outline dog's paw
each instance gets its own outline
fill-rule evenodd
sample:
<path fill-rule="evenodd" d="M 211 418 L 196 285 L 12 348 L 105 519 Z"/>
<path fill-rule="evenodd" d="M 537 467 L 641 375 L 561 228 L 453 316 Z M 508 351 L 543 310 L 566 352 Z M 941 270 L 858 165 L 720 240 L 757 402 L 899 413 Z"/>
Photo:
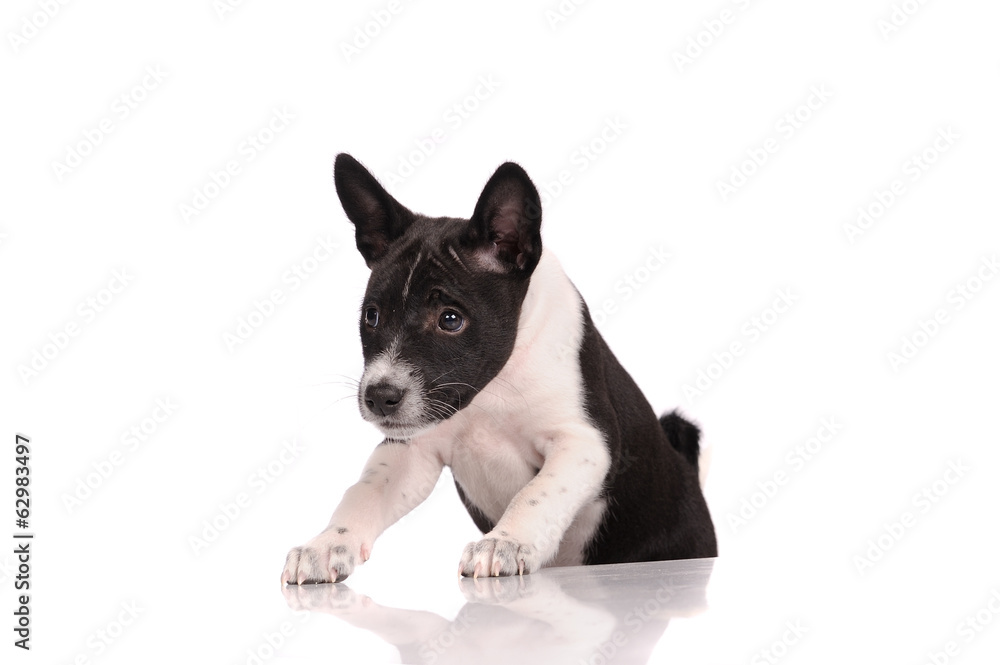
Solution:
<path fill-rule="evenodd" d="M 522 575 L 539 569 L 538 555 L 533 547 L 509 538 L 496 537 L 491 533 L 477 542 L 468 544 L 463 552 L 459 569 L 461 575 L 468 577 Z"/>
<path fill-rule="evenodd" d="M 368 560 L 371 548 L 343 536 L 338 529 L 329 529 L 311 540 L 304 546 L 294 548 L 288 553 L 281 579 L 282 584 L 313 584 L 343 581 L 353 572 L 356 566 Z"/>

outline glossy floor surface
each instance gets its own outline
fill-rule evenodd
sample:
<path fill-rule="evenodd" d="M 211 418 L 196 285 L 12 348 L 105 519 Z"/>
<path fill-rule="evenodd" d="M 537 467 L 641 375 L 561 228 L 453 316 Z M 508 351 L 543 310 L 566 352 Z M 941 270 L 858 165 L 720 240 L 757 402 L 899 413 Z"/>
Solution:
<path fill-rule="evenodd" d="M 355 638 L 356 652 L 349 641 L 342 641 L 331 650 L 342 657 L 347 650 L 353 651 L 350 660 L 365 663 L 364 643 L 370 635 L 397 649 L 402 663 L 478 664 L 647 663 L 675 618 L 696 616 L 706 611 L 706 590 L 716 560 L 698 560 L 546 569 L 524 577 L 461 579 L 458 584 L 467 602 L 452 619 L 430 611 L 404 609 L 383 605 L 343 584 L 290 586 L 283 589 L 290 609 L 335 616 L 341 627 L 348 626 L 347 639 Z"/>

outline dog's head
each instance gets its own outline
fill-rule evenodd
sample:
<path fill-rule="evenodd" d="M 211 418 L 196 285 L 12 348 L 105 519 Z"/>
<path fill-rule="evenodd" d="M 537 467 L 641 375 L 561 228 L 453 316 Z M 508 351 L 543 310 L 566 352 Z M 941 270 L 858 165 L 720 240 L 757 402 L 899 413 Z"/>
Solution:
<path fill-rule="evenodd" d="M 522 167 L 509 162 L 500 166 L 484 187 L 470 219 L 430 218 L 410 211 L 395 200 L 360 163 L 348 154 L 337 155 L 334 176 L 337 192 L 347 216 L 355 226 L 357 247 L 372 271 L 360 312 L 360 329 L 365 366 L 358 397 L 362 417 L 378 426 L 390 440 L 405 440 L 461 410 L 498 374 L 512 353 L 521 307 L 532 273 L 541 256 L 541 203 L 536 189 Z"/>

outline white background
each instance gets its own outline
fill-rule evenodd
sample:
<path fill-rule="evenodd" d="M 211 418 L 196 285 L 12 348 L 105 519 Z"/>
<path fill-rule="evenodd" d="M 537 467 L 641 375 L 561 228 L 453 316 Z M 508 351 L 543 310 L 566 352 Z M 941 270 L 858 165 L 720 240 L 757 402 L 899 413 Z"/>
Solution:
<path fill-rule="evenodd" d="M 70 2 L 47 18 L 37 2 L 18 0 L 3 5 L 0 268 L 3 532 L 12 535 L 14 433 L 32 437 L 32 652 L 12 648 L 13 558 L 4 545 L 3 653 L 19 662 L 246 662 L 245 652 L 290 615 L 277 585 L 286 551 L 318 533 L 380 436 L 360 419 L 349 381 L 361 375 L 356 313 L 368 274 L 333 189 L 330 167 L 337 152 L 350 152 L 372 169 L 405 205 L 429 215 L 469 216 L 485 179 L 506 159 L 521 163 L 546 194 L 543 237 L 595 311 L 612 302 L 599 329 L 659 412 L 679 406 L 702 426 L 713 457 L 706 494 L 716 522 L 721 554 L 704 619 L 672 622 L 656 657 L 681 654 L 689 662 L 748 662 L 795 618 L 811 629 L 785 662 L 919 662 L 954 639 L 961 648 L 955 662 L 980 663 L 1000 651 L 1000 616 L 968 643 L 955 630 L 961 620 L 983 609 L 1000 583 L 997 517 L 1000 279 L 985 266 L 1000 253 L 996 190 L 1000 6 L 987 1 L 908 3 L 898 29 L 886 33 L 892 2 L 589 2 L 555 22 L 552 3 L 406 2 L 358 53 L 344 52 L 376 12 L 385 22 L 387 3 L 247 2 L 222 13 L 210 0 L 180 3 Z M 461 547 L 477 535 L 446 476 L 428 502 L 387 532 L 350 584 L 382 604 L 454 614 L 464 602 L 453 581 Z M 396 658 L 393 648 L 324 617 L 300 629 L 281 657 L 363 649 L 371 663 Z M 224 338 L 277 288 L 285 298 L 245 341 L 231 349 Z M 243 491 L 250 503 L 197 554 L 191 540 Z M 92 636 L 117 618 L 123 601 L 143 608 L 138 619 L 100 653 Z M 905 364 L 890 359 L 938 310 L 947 318 Z M 807 462 L 787 458 L 817 432 L 824 417 L 843 425 Z M 136 447 L 121 438 L 153 414 L 158 398 L 177 407 Z M 877 208 L 896 178 L 903 188 L 875 222 L 851 237 L 859 206 Z M 950 461 L 970 469 L 927 504 L 913 498 L 945 477 Z M 205 187 L 232 159 L 241 169 L 223 188 Z M 750 174 L 725 200 L 719 189 L 736 168 Z M 310 262 L 319 238 L 340 244 L 331 258 Z M 701 370 L 716 377 L 700 396 L 686 391 Z M 213 197 L 199 214 L 184 218 L 197 190 Z M 645 268 L 650 251 L 662 249 L 672 257 L 656 271 Z M 794 295 L 785 313 L 767 312 L 781 289 Z M 295 117 L 277 133 L 265 131 L 276 110 Z M 102 292 L 122 269 L 131 279 L 118 295 Z M 858 565 L 881 535 L 884 554 L 870 566 Z M 898 539 L 884 535 L 906 512 L 914 517 Z M 280 463 L 281 444 L 294 438 L 303 450 Z M 71 151 L 86 152 L 78 166 L 59 174 Z M 281 473 L 262 485 L 257 470 L 270 464 Z M 316 268 L 296 287 L 287 270 Z M 68 506 L 87 478 L 97 489 Z M 756 316 L 771 323 L 755 338 L 749 332 Z M 103 311 L 89 315 L 88 298 L 105 298 Z M 743 351 L 730 362 L 722 354 L 736 341 Z M 249 161 L 248 136 L 265 144 Z"/>

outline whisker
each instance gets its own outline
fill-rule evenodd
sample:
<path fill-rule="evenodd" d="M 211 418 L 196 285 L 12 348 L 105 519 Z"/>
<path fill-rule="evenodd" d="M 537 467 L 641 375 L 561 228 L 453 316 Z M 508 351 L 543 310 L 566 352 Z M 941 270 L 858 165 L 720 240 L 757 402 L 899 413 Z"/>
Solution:
<path fill-rule="evenodd" d="M 321 410 L 325 410 L 337 405 L 341 402 L 348 399 L 356 398 L 356 395 L 348 395 L 340 398 L 328 403 L 322 407 L 321 406 Z"/>
<path fill-rule="evenodd" d="M 328 385 L 347 385 L 356 388 L 360 387 L 361 383 L 360 380 L 351 376 L 340 374 L 331 375 L 340 380 L 336 380 L 320 381 L 315 383 L 307 384 L 313 387 Z"/>
<path fill-rule="evenodd" d="M 506 404 L 508 404 L 508 400 L 503 395 L 491 390 L 478 389 L 470 384 L 461 382 L 450 382 L 448 383 L 440 384 L 436 387 L 465 386 L 473 390 L 477 393 L 480 393 L 492 396 L 500 400 Z M 525 404 L 530 410 L 530 406 L 519 389 L 507 382 L 511 389 L 521 397 Z"/>
<path fill-rule="evenodd" d="M 459 362 L 462 358 L 455 358 L 455 365 L 457 366 L 443 373 L 431 381 L 432 384 L 436 382 L 442 378 L 456 369 Z"/>
<path fill-rule="evenodd" d="M 500 420 L 493 414 L 488 411 L 487 409 L 471 400 L 466 406 L 472 406 L 479 409 L 483 413 L 491 418 L 497 425 L 502 427 Z M 433 389 L 427 393 L 429 395 L 440 388 L 445 386 L 468 385 L 470 384 L 451 383 L 453 384 L 443 384 Z M 445 405 L 454 410 L 453 414 L 458 412 L 460 409 L 451 405 Z"/>

